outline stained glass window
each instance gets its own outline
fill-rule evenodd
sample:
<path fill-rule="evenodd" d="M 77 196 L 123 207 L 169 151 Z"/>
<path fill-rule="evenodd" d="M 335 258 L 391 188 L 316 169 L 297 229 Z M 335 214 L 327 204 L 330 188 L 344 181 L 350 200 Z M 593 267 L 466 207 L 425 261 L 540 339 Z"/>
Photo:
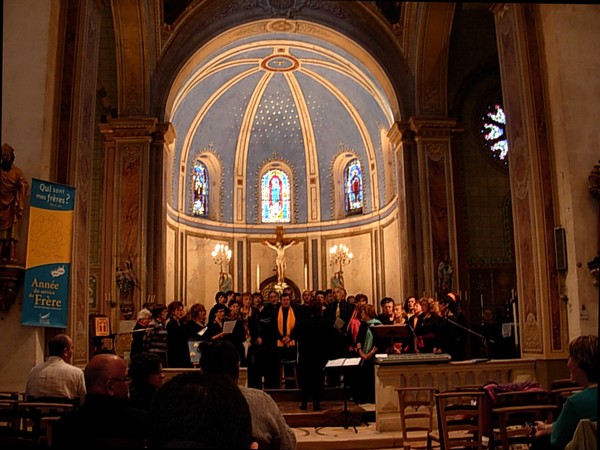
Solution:
<path fill-rule="evenodd" d="M 289 177 L 283 170 L 277 169 L 271 169 L 262 176 L 261 183 L 261 212 L 262 222 L 266 222 L 270 223 L 277 222 L 291 222 L 291 191 Z"/>
<path fill-rule="evenodd" d="M 363 184 L 361 167 L 358 159 L 352 159 L 346 166 L 344 173 L 344 181 L 345 209 L 347 215 L 359 214 L 362 213 L 363 203 Z"/>
<path fill-rule="evenodd" d="M 192 215 L 197 216 L 206 217 L 208 213 L 209 177 L 207 168 L 200 160 L 196 160 L 193 167 L 192 184 Z"/>
<path fill-rule="evenodd" d="M 506 134 L 506 117 L 502 105 L 497 103 L 488 106 L 481 119 L 481 134 L 488 150 L 492 157 L 503 164 L 507 166 L 509 149 Z"/>

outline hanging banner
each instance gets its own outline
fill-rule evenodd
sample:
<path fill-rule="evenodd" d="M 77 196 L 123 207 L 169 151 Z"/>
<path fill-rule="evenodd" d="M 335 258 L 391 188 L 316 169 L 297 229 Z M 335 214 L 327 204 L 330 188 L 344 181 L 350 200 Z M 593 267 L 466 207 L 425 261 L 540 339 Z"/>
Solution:
<path fill-rule="evenodd" d="M 33 178 L 32 183 L 26 259 L 26 268 L 24 286 L 22 318 L 21 323 L 25 325 L 47 327 L 66 328 L 68 316 L 68 302 L 72 248 L 75 188 Z"/>

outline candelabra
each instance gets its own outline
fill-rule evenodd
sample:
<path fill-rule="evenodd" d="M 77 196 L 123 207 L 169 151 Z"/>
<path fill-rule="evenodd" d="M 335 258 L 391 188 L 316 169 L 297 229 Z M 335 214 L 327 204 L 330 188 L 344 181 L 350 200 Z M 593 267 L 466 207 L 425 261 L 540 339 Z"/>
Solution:
<path fill-rule="evenodd" d="M 217 244 L 214 250 L 211 254 L 213 258 L 214 263 L 219 265 L 219 287 L 221 291 L 231 290 L 227 289 L 231 284 L 231 276 L 224 269 L 224 265 L 228 265 L 232 256 L 232 252 L 227 245 L 223 244 Z"/>
<path fill-rule="evenodd" d="M 342 244 L 332 246 L 329 251 L 330 263 L 333 266 L 339 266 L 339 271 L 335 272 L 332 280 L 332 284 L 334 285 L 338 284 L 343 287 L 344 283 L 343 278 L 343 266 L 350 264 L 353 258 L 353 254 L 349 251 L 348 247 Z"/>

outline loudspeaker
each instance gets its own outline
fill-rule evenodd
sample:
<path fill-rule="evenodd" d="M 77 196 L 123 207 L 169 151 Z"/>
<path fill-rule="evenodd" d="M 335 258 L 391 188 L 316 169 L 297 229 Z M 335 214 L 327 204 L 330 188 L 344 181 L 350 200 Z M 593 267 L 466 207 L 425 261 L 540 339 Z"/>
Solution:
<path fill-rule="evenodd" d="M 555 246 L 556 268 L 559 271 L 567 270 L 568 266 L 567 261 L 567 255 L 566 244 L 565 229 L 561 227 L 554 228 Z"/>

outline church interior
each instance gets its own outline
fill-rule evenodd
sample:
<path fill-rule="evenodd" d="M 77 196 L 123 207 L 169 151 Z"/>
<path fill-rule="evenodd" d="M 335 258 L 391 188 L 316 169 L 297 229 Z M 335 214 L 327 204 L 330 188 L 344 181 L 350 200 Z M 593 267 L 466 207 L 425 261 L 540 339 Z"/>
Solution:
<path fill-rule="evenodd" d="M 29 370 L 45 358 L 45 341 L 60 331 L 72 336 L 75 346 L 73 364 L 84 367 L 98 343 L 95 318 L 108 317 L 109 331 L 101 343 L 123 356 L 128 350 L 131 321 L 146 302 L 214 305 L 216 291 L 267 292 L 282 279 L 299 298 L 303 290 L 329 289 L 340 282 L 351 296 L 362 292 L 377 309 L 381 298 L 438 297 L 451 290 L 459 296 L 469 326 L 492 345 L 482 348 L 479 338 L 469 341 L 468 357 L 535 361 L 535 377 L 542 382 L 566 376 L 567 343 L 575 336 L 598 333 L 598 267 L 600 263 L 600 136 L 597 125 L 600 91 L 599 6 L 590 4 L 268 0 L 7 0 L 3 1 L 2 142 L 14 147 L 14 163 L 30 182 L 42 180 L 74 188 L 68 292 L 64 303 L 67 321 L 61 328 L 22 324 L 22 314 L 30 300 L 24 281 L 31 244 L 32 206 L 28 196 L 18 225 L 16 256 L 0 262 L 0 390 L 22 390 Z"/>

